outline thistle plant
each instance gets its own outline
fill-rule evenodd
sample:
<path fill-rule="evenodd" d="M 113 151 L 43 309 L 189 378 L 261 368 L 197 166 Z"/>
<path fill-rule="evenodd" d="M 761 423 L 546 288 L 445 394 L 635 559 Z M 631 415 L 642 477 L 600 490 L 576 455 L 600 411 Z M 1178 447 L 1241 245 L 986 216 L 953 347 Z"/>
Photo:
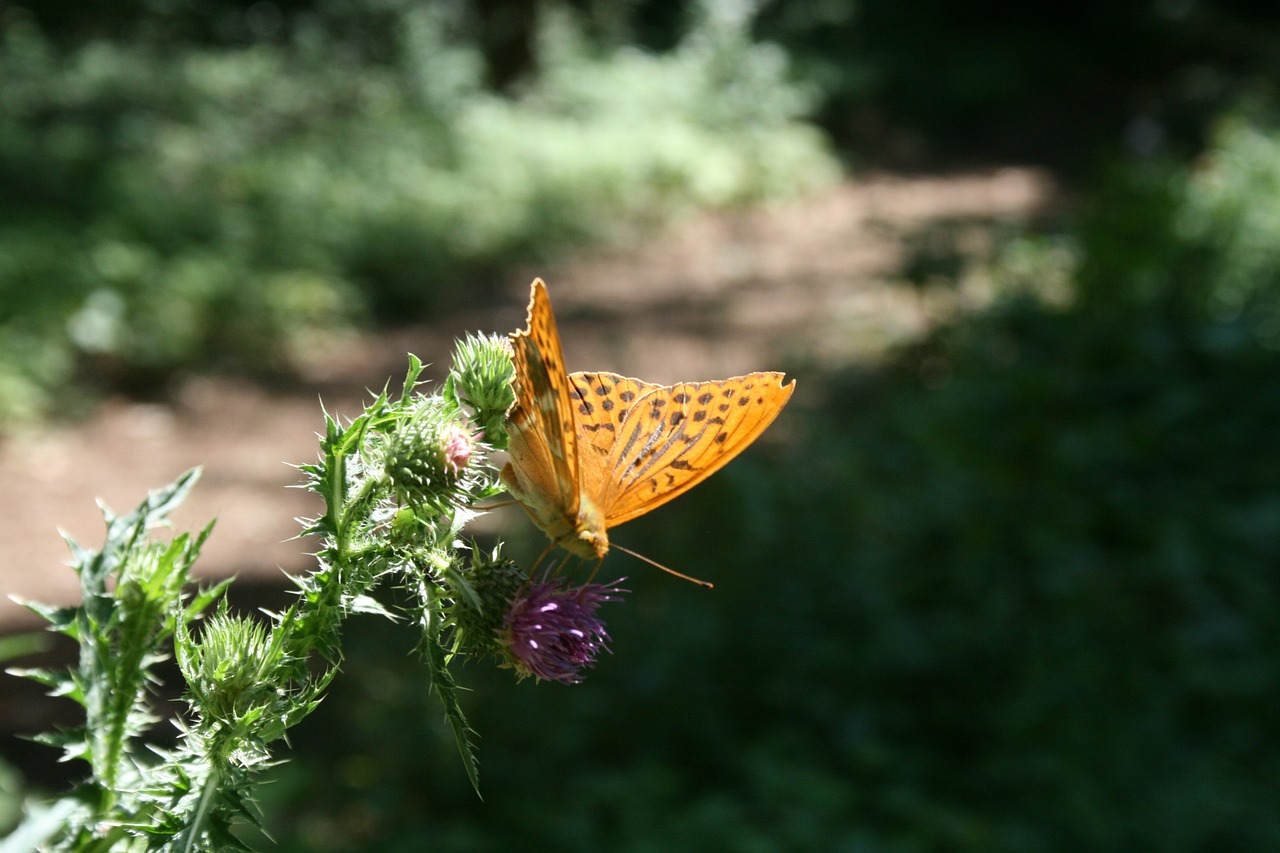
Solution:
<path fill-rule="evenodd" d="M 430 393 L 420 380 L 422 363 L 413 355 L 398 399 L 384 392 L 346 423 L 326 414 L 318 461 L 300 466 L 304 486 L 322 496 L 324 512 L 302 522 L 302 535 L 318 537 L 315 569 L 293 579 L 295 600 L 282 612 L 248 615 L 233 613 L 224 596 L 230 580 L 207 586 L 193 585 L 190 572 L 213 525 L 163 541 L 150 536 L 197 484 L 199 470 L 189 471 L 121 517 L 104 510 L 107 531 L 102 549 L 87 549 L 68 539 L 83 603 L 65 608 L 23 603 L 79 645 L 78 661 L 68 669 L 21 671 L 83 707 L 84 725 L 38 738 L 88 766 L 85 780 L 57 801 L 29 807 L 27 821 L 0 846 L 2 851 L 245 850 L 244 830 L 259 823 L 254 791 L 263 769 L 278 760 L 288 731 L 315 710 L 342 665 L 342 626 L 348 616 L 375 616 L 407 624 L 420 635 L 419 648 L 472 784 L 478 788 L 477 759 L 450 665 L 468 655 L 490 657 L 523 677 L 576 684 L 609 640 L 597 609 L 621 594 L 616 584 L 576 584 L 557 572 L 529 573 L 502 555 L 501 546 L 482 550 L 461 535 L 487 499 L 503 490 L 489 454 L 506 446 L 505 414 L 513 399 L 511 354 L 502 336 L 470 336 L 457 347 L 451 372 L 439 390 Z M 166 717 L 157 707 L 158 664 L 172 656 L 185 684 L 174 744 L 161 747 L 147 738 Z M 393 586 L 409 592 L 387 605 L 379 592 Z"/>

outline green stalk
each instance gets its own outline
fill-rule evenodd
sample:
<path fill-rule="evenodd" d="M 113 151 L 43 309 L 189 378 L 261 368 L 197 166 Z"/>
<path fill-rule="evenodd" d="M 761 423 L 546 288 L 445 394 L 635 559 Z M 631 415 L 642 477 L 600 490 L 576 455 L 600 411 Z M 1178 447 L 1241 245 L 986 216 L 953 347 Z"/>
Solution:
<path fill-rule="evenodd" d="M 202 785 L 196 808 L 189 823 L 184 831 L 184 837 L 179 839 L 181 853 L 192 853 L 200 848 L 199 843 L 206 835 L 204 824 L 216 803 L 221 780 L 219 760 L 213 756 L 222 750 L 212 750 L 209 759 L 209 771 Z"/>

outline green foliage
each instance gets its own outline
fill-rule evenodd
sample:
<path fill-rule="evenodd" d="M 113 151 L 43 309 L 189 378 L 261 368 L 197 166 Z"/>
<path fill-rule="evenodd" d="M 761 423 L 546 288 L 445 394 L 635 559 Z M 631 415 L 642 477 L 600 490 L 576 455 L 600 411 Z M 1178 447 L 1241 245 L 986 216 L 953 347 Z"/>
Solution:
<path fill-rule="evenodd" d="M 58 48 L 21 15 L 0 34 L 0 180 L 9 190 L 0 204 L 0 417 L 15 420 L 37 416 L 74 376 L 143 387 L 185 367 L 288 370 L 331 330 L 369 316 L 399 319 L 456 302 L 506 263 L 544 258 L 581 241 L 616 239 L 666 221 L 695 206 L 737 204 L 801 191 L 835 176 L 820 136 L 800 120 L 807 104 L 787 78 L 781 54 L 750 42 L 744 28 L 703 27 L 665 56 L 619 50 L 602 56 L 578 38 L 568 16 L 549 13 L 541 37 L 539 69 L 514 97 L 497 95 L 485 87 L 483 58 L 468 35 L 461 6 L 393 2 L 346 13 L 336 4 L 285 19 L 276 39 L 218 46 L 135 36 Z"/>
<path fill-rule="evenodd" d="M 1211 144 L 1193 168 L 1165 160 L 1117 164 L 1104 174 L 1100 190 L 1089 206 L 1080 228 L 1080 296 L 1104 312 L 1111 306 L 1152 306 L 1174 321 L 1210 329 L 1221 347 L 1240 347 L 1255 342 L 1272 349 L 1280 348 L 1280 226 L 1280 205 L 1276 200 L 1280 179 L 1280 134 L 1273 122 L 1233 115 L 1219 123 Z"/>
<path fill-rule="evenodd" d="M 70 671 L 35 670 L 24 673 L 49 687 L 52 694 L 70 698 L 85 708 L 84 726 L 41 738 L 45 743 L 62 748 L 67 758 L 82 759 L 91 766 L 91 782 L 82 785 L 70 802 L 72 811 L 57 838 L 58 849 L 106 849 L 125 842 L 131 833 L 120 815 L 132 815 L 138 791 L 149 783 L 145 764 L 140 763 L 134 744 L 158 720 L 150 706 L 154 666 L 165 657 L 164 649 L 178 627 L 193 619 L 221 593 L 219 587 L 199 592 L 187 601 L 188 574 L 211 527 L 194 538 L 181 534 L 166 544 L 146 540 L 147 531 L 164 523 L 170 511 L 183 501 L 199 475 L 193 470 L 162 490 L 155 491 L 135 511 L 120 518 L 106 511 L 107 535 L 101 551 L 86 550 L 69 539 L 83 603 L 76 608 L 54 608 L 32 603 L 27 606 L 50 623 L 51 628 L 78 641 L 79 665 Z"/>
<path fill-rule="evenodd" d="M 1200 0 L 1194 3 L 1120 3 L 1092 0 L 1063 5 L 1047 16 L 1039 5 L 980 1 L 960 4 L 941 0 L 792 0 L 764 3 L 755 33 L 786 48 L 799 74 L 820 92 L 819 120 L 852 157 L 911 166 L 941 162 L 1047 162 L 1077 173 L 1093 165 L 1100 148 L 1113 149 L 1122 143 L 1143 154 L 1155 150 L 1194 151 L 1202 144 L 1204 130 L 1230 100 L 1273 90 L 1277 58 L 1267 47 L 1280 33 L 1280 19 L 1274 6 L 1230 0 Z M 638 3 L 634 18 L 642 18 L 660 2 Z"/>
<path fill-rule="evenodd" d="M 841 488 L 821 493 L 812 542 L 831 542 L 843 532 L 850 557 L 832 590 L 854 635 L 845 680 L 870 692 L 853 700 L 863 727 L 848 756 L 865 787 L 885 774 L 907 786 L 913 801 L 902 828 L 937 849 L 1268 849 L 1280 836 L 1280 825 L 1260 805 L 1277 779 L 1272 764 L 1247 758 L 1280 749 L 1269 722 L 1278 685 L 1268 661 L 1276 656 L 1275 512 L 1271 473 L 1279 462 L 1265 427 L 1280 411 L 1269 377 L 1280 365 L 1273 354 L 1253 345 L 1221 351 L 1211 323 L 1191 331 L 1165 325 L 1159 312 L 1135 305 L 1104 318 L 1090 305 L 1059 313 L 1025 301 L 938 335 L 885 383 L 845 384 L 831 412 L 851 433 L 831 462 L 851 473 Z M 950 380 L 912 387 L 942 360 Z M 821 668 L 808 679 L 832 685 L 834 672 Z M 876 411 L 868 423 L 854 414 Z"/>

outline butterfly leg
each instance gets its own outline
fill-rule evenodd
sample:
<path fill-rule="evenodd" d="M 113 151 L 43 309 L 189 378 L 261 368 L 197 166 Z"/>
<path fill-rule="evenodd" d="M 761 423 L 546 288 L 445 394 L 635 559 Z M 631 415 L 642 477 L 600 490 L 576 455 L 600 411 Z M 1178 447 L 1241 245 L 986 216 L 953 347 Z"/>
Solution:
<path fill-rule="evenodd" d="M 531 577 L 542 564 L 555 547 L 554 543 L 550 544 L 540 554 L 533 564 L 532 570 L 530 573 Z"/>

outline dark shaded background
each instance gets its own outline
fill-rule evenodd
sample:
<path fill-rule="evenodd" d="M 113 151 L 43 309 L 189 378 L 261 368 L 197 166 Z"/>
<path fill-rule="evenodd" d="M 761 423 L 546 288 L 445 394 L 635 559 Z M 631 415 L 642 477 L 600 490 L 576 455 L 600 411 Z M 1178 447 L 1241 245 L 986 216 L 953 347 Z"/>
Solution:
<path fill-rule="evenodd" d="M 1280 463 L 1273 428 L 1280 411 L 1280 204 L 1280 137 L 1272 120 L 1280 16 L 1270 4 L 1178 1 L 1037 8 L 1024 3 L 816 2 L 761 3 L 750 34 L 781 46 L 811 98 L 807 113 L 839 152 L 852 180 L 867 166 L 921 171 L 1027 162 L 1050 168 L 1065 188 L 1063 203 L 1032 225 L 982 222 L 995 247 L 974 257 L 961 222 L 912 236 L 900 280 L 924 296 L 951 288 L 977 265 L 1000 287 L 985 309 L 958 314 L 878 361 L 821 367 L 800 345 L 787 369 L 808 389 L 777 426 L 785 440 L 766 443 L 681 500 L 681 511 L 634 521 L 618 536 L 656 559 L 718 582 L 713 594 L 628 565 L 630 598 L 606 612 L 615 649 L 579 688 L 523 684 L 476 664 L 461 673 L 481 747 L 484 802 L 471 793 L 406 632 L 356 619 L 349 625 L 345 671 L 264 792 L 264 810 L 281 849 L 834 850 L 1274 850 L 1280 842 L 1280 745 L 1275 723 L 1280 657 Z M 405 4 L 215 3 L 187 7 L 156 2 L 0 7 L 10 64 L 36 26 L 54 57 L 105 39 L 146 47 L 158 56 L 281 44 L 308 26 L 342 47 L 343 69 L 393 66 Z M 129 97 L 78 103 L 69 119 L 61 94 L 28 95 L 31 111 L 2 121 L 0 226 L 45 256 L 66 223 L 102 223 L 100 205 L 116 205 L 136 107 Z M 366 323 L 483 300 L 489 275 L 598 237 L 566 219 L 472 254 L 417 238 L 400 252 L 394 230 L 376 250 L 334 253 L 348 265 L 307 269 L 351 284 Z M 533 28 L 538 16 L 571 9 L 591 50 L 675 51 L 700 18 L 680 3 L 475 3 L 455 6 L 450 37 L 481 47 L 487 89 L 517 98 L 546 69 Z M 229 353 L 219 368 L 243 371 L 273 338 L 270 325 L 242 339 L 240 327 L 170 356 L 78 353 L 89 386 L 152 395 L 211 348 Z M 11 260 L 2 310 L 11 334 L 23 312 L 23 266 Z M 52 156 L 36 142 L 69 138 L 70 155 Z M 256 270 L 276 252 L 270 245 L 243 263 Z M 135 241 L 162 233 L 140 224 Z M 76 121 L 101 135 L 69 133 Z"/>

